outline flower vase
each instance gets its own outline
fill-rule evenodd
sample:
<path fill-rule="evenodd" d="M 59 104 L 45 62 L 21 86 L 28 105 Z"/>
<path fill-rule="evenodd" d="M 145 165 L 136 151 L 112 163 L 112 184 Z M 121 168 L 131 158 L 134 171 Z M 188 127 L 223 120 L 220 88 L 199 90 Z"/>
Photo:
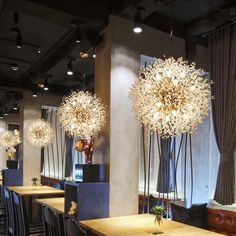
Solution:
<path fill-rule="evenodd" d="M 162 222 L 163 224 L 162 220 L 163 216 L 161 215 L 155 215 L 155 217 L 154 222 L 156 226 L 157 224 L 159 228 L 161 225 Z M 156 231 L 153 233 L 152 234 L 156 235 L 157 234 L 161 234 L 165 233 L 159 230 L 157 231 Z"/>
<path fill-rule="evenodd" d="M 85 163 L 88 164 L 92 164 L 92 160 L 93 152 L 87 151 L 83 152 L 85 153 Z"/>

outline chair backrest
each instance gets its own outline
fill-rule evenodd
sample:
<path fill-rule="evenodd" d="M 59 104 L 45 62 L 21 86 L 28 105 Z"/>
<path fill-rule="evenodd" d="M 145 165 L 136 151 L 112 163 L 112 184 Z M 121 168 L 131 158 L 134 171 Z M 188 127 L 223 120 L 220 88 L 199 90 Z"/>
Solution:
<path fill-rule="evenodd" d="M 172 203 L 171 202 L 171 206 L 172 220 L 176 221 L 190 225 L 198 227 L 203 228 L 205 229 L 207 226 L 207 222 L 206 215 L 207 217 L 206 210 L 206 203 L 204 204 L 194 204 L 189 208 L 185 208 L 187 207 L 179 205 Z"/>
<path fill-rule="evenodd" d="M 61 184 L 59 182 L 55 182 L 52 187 L 57 189 L 61 189 Z"/>
<path fill-rule="evenodd" d="M 26 211 L 25 204 L 21 196 L 16 194 L 15 192 L 12 192 L 13 200 L 14 211 L 17 223 L 15 229 L 16 227 L 16 236 L 29 236 L 29 225 L 27 216 Z"/>
<path fill-rule="evenodd" d="M 62 215 L 60 215 L 53 211 L 49 208 L 47 207 L 43 207 L 43 219 L 45 235 L 48 236 L 63 236 L 63 228 Z"/>
<path fill-rule="evenodd" d="M 71 218 L 68 218 L 64 217 L 64 224 L 65 232 L 65 236 L 84 236 L 86 235 L 85 231 L 81 229 L 81 228 L 76 221 Z"/>
<path fill-rule="evenodd" d="M 4 189 L 4 194 L 6 210 L 7 230 L 7 235 L 15 235 L 15 222 L 14 215 L 15 217 L 13 206 L 12 195 L 10 190 L 6 187 Z"/>

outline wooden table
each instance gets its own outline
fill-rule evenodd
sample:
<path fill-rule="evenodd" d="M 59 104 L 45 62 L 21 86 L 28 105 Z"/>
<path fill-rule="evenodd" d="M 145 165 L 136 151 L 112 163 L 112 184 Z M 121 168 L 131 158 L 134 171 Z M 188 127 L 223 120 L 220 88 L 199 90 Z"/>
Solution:
<path fill-rule="evenodd" d="M 64 196 L 64 190 L 57 189 L 47 186 L 9 186 L 8 189 L 15 192 L 19 195 L 24 196 L 50 196 L 54 195 L 59 196 Z"/>
<path fill-rule="evenodd" d="M 41 222 L 41 217 L 42 213 L 41 212 L 41 208 L 36 204 L 35 203 L 36 198 L 51 197 L 56 196 L 54 197 L 64 196 L 64 190 L 57 189 L 47 186 L 9 186 L 8 189 L 15 192 L 23 197 L 25 202 L 27 214 L 29 219 L 30 224 L 31 223 L 37 223 Z"/>
<path fill-rule="evenodd" d="M 121 217 L 117 217 L 102 219 L 80 221 L 81 226 L 92 231 L 94 233 L 101 236 L 135 236 L 148 236 L 154 235 L 153 232 L 160 231 L 164 232 L 160 235 L 167 236 L 212 236 L 223 235 L 220 234 L 184 224 L 169 220 L 164 219 L 160 226 L 154 223 L 154 216 L 147 214 L 141 214 L 139 215 L 125 216 Z"/>
<path fill-rule="evenodd" d="M 52 209 L 61 214 L 65 213 L 64 212 L 64 206 L 65 198 L 63 197 L 59 197 L 61 198 L 50 198 L 36 199 L 36 203 L 40 204 L 41 205 L 46 206 Z"/>

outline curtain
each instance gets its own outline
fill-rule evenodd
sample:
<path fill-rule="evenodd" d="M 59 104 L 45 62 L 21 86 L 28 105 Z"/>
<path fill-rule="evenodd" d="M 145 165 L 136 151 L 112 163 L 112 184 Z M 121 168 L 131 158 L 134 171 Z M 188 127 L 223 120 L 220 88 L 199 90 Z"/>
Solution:
<path fill-rule="evenodd" d="M 161 154 L 159 158 L 160 158 L 159 169 L 158 173 L 157 188 L 157 192 L 164 193 L 174 192 L 174 170 L 172 154 L 173 154 L 173 147 L 172 142 L 173 144 L 173 139 L 171 138 L 162 139 L 161 137 L 160 142 L 160 150 Z"/>
<path fill-rule="evenodd" d="M 233 25 L 216 30 L 210 37 L 212 70 L 212 77 L 214 81 L 213 92 L 214 99 L 212 103 L 213 117 L 215 135 L 217 144 L 220 154 L 220 160 L 214 199 L 219 203 L 225 205 L 232 205 L 235 201 L 235 197 L 234 158 L 234 152 L 236 145 L 236 29 Z"/>
<path fill-rule="evenodd" d="M 63 179 L 65 174 L 66 149 L 65 134 L 65 133 L 60 124 L 58 120 L 57 113 L 57 108 L 53 107 L 45 107 L 46 109 L 45 119 L 51 126 L 53 130 L 54 135 L 53 140 L 53 142 L 48 145 L 48 146 L 44 148 L 44 162 L 43 173 L 45 176 L 52 177 L 60 179 Z"/>
<path fill-rule="evenodd" d="M 74 142 L 73 138 L 72 138 L 65 134 L 66 149 L 66 153 L 65 170 L 65 177 L 70 177 L 72 175 L 73 169 L 72 151 L 72 150 Z"/>
<path fill-rule="evenodd" d="M 57 112 L 58 108 L 54 107 L 49 107 L 45 106 L 42 110 L 42 116 L 51 126 L 53 130 L 54 135 L 53 142 L 43 149 L 41 153 L 41 171 L 44 176 L 56 178 L 60 179 L 64 179 L 73 180 L 74 178 L 73 174 L 74 170 L 76 164 L 84 164 L 84 159 L 83 154 L 76 151 L 74 145 L 77 138 L 72 138 L 66 135 L 65 131 L 62 128 L 58 119 Z"/>

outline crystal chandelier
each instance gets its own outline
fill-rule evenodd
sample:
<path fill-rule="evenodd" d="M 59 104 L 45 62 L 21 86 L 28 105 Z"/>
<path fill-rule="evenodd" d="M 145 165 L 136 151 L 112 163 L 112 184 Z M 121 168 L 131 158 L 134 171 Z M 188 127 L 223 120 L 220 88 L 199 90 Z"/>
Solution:
<path fill-rule="evenodd" d="M 15 146 L 19 144 L 20 142 L 21 144 L 20 135 L 20 134 L 18 130 L 13 130 L 15 131 L 5 131 L 1 134 L 0 139 L 0 145 L 6 148 L 10 148 Z"/>
<path fill-rule="evenodd" d="M 80 138 L 86 138 L 95 136 L 101 129 L 104 126 L 106 117 L 105 108 L 100 99 L 86 91 L 87 92 L 81 91 L 73 92 L 68 96 L 64 97 L 61 105 L 58 111 L 58 116 L 62 126 L 64 128 L 68 135 L 73 136 Z"/>
<path fill-rule="evenodd" d="M 26 139 L 28 143 L 34 147 L 41 148 L 45 147 L 46 146 L 50 143 L 52 142 L 53 136 L 53 131 L 49 123 L 48 123 L 43 120 L 37 119 L 38 120 L 34 120 L 30 126 L 25 130 L 26 134 Z"/>
<path fill-rule="evenodd" d="M 194 63 L 189 64 L 180 57 L 176 60 L 172 57 L 165 59 L 157 59 L 150 65 L 145 68 L 140 69 L 138 78 L 131 89 L 130 93 L 130 97 L 133 103 L 133 106 L 139 120 L 150 130 L 157 130 L 162 137 L 167 137 L 187 132 L 191 133 L 195 130 L 197 126 L 209 112 L 211 97 L 210 83 L 207 79 L 203 77 L 203 70 L 196 68 Z"/>

